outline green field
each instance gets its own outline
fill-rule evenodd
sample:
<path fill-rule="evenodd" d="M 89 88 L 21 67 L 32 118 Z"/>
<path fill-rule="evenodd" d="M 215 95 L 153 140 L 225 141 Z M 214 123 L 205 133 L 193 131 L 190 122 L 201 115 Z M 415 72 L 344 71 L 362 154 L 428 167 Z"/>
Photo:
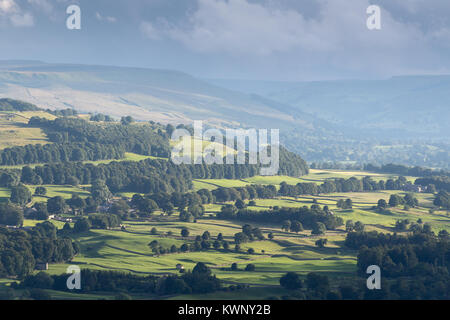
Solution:
<path fill-rule="evenodd" d="M 44 111 L 31 111 L 29 112 L 0 112 L 0 150 L 6 148 L 17 146 L 24 146 L 30 144 L 46 144 L 50 142 L 40 128 L 28 128 L 26 125 L 31 117 L 36 116 L 49 119 L 54 119 L 54 116 Z"/>
<path fill-rule="evenodd" d="M 218 220 L 215 215 L 222 207 L 217 204 L 209 204 L 205 206 L 206 215 L 195 223 L 179 222 L 178 211 L 169 217 L 158 212 L 150 219 L 143 221 L 124 221 L 125 230 L 92 230 L 74 237 L 81 243 L 82 252 L 69 263 L 85 268 L 130 272 L 140 275 L 158 275 L 177 274 L 176 265 L 181 263 L 187 269 L 192 269 L 198 261 L 206 263 L 218 277 L 228 284 L 246 284 L 251 288 L 236 292 L 218 292 L 211 295 L 186 295 L 167 298 L 188 299 L 258 299 L 284 296 L 287 292 L 279 286 L 279 278 L 288 271 L 294 271 L 303 276 L 310 272 L 325 272 L 329 277 L 346 278 L 354 276 L 356 271 L 356 252 L 342 246 L 346 233 L 343 227 L 334 231 L 328 231 L 323 237 L 311 236 L 310 230 L 294 233 L 282 231 L 279 225 L 269 225 L 250 223 L 255 227 L 259 227 L 265 235 L 272 233 L 275 237 L 273 241 L 266 240 L 241 244 L 241 252 L 234 252 L 233 235 L 242 230 L 243 223 Z M 429 223 L 435 232 L 445 229 L 450 232 L 450 219 L 446 211 L 429 212 L 432 207 L 433 195 L 420 193 L 415 195 L 419 201 L 419 207 L 406 210 L 402 207 L 390 208 L 390 212 L 381 213 L 373 209 L 379 199 L 388 200 L 391 194 L 397 193 L 403 195 L 402 191 L 379 191 L 373 192 L 324 194 L 316 196 L 280 197 L 273 199 L 256 199 L 252 210 L 267 210 L 275 206 L 282 207 L 299 207 L 312 205 L 315 199 L 320 206 L 327 205 L 334 213 L 345 220 L 362 221 L 366 226 L 366 230 L 376 230 L 382 232 L 394 232 L 395 221 L 408 218 L 413 223 L 420 218 L 424 223 Z M 249 184 L 278 184 L 284 181 L 290 184 L 308 181 L 320 183 L 330 178 L 372 175 L 374 179 L 388 179 L 390 175 L 376 175 L 365 172 L 351 173 L 323 170 L 313 170 L 309 175 L 301 178 L 281 177 L 256 177 L 240 180 L 212 179 L 200 179 L 194 181 L 194 189 L 245 186 Z M 184 242 L 193 242 L 195 237 L 204 233 L 207 229 L 214 240 L 220 232 L 230 244 L 230 251 L 211 249 L 199 252 L 175 253 L 155 256 L 148 245 L 151 241 L 156 240 L 165 248 L 175 245 L 179 248 Z M 74 192 L 85 198 L 89 195 L 89 186 L 74 187 L 70 186 L 45 186 L 48 191 L 47 197 L 60 196 L 68 199 Z M 92 295 L 80 295 L 49 291 L 53 297 L 59 299 L 94 299 L 99 298 L 112 299 L 115 293 L 100 293 Z M 353 202 L 353 210 L 341 210 L 336 207 L 337 200 L 351 198 Z M 54 274 L 64 273 L 69 264 L 57 264 L 50 266 L 49 273 Z M 315 241 L 320 238 L 328 238 L 328 245 L 324 248 L 315 247 Z M 0 187 L 0 199 L 8 199 L 10 190 Z M 190 234 L 187 239 L 181 238 L 180 233 L 183 228 L 189 228 Z M 243 271 L 248 263 L 254 264 L 256 268 L 254 272 Z M 38 221 L 25 220 L 25 226 L 34 226 Z M 231 263 L 237 263 L 239 271 L 230 271 Z M 132 297 L 136 299 L 149 299 L 154 297 L 142 295 Z M 9 281 L 3 280 L 0 284 L 0 290 L 6 286 Z M 150 235 L 151 228 L 157 228 L 158 235 Z M 46 201 L 46 197 L 35 197 L 33 201 Z M 255 249 L 254 255 L 246 253 L 249 248 Z M 125 192 L 119 195 L 130 197 L 134 194 Z M 61 229 L 64 224 L 53 221 Z M 29 186 L 33 192 L 35 186 Z"/>

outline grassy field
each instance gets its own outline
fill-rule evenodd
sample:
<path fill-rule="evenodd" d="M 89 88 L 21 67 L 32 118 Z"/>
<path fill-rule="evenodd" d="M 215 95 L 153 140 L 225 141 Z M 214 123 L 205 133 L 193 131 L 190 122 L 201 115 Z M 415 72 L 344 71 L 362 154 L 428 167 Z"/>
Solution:
<path fill-rule="evenodd" d="M 309 174 L 299 178 L 286 176 L 257 176 L 244 179 L 198 179 L 194 180 L 194 190 L 204 189 L 213 190 L 222 187 L 240 187 L 252 184 L 269 185 L 280 185 L 283 181 L 291 185 L 295 185 L 299 183 L 315 183 L 320 184 L 329 179 L 334 179 L 343 178 L 347 179 L 353 177 L 360 179 L 367 176 L 371 177 L 374 181 L 385 180 L 396 178 L 399 176 L 387 174 L 381 174 L 359 171 L 320 170 L 315 170 L 311 169 Z M 409 181 L 414 182 L 416 178 L 414 177 L 404 177 Z"/>
<path fill-rule="evenodd" d="M 36 116 L 49 119 L 53 119 L 56 117 L 43 111 L 36 111 L 32 112 L 0 112 L 0 149 L 17 146 L 24 146 L 30 144 L 46 144 L 50 142 L 40 128 L 27 128 L 26 125 L 31 117 Z"/>
<path fill-rule="evenodd" d="M 250 288 L 235 292 L 218 292 L 211 295 L 186 295 L 167 298 L 188 299 L 259 299 L 284 296 L 287 292 L 279 286 L 279 278 L 288 271 L 297 272 L 303 277 L 311 271 L 326 273 L 329 277 L 346 278 L 354 276 L 356 269 L 356 252 L 342 247 L 346 234 L 343 227 L 319 237 L 311 235 L 308 229 L 297 234 L 283 231 L 280 225 L 270 225 L 251 223 L 253 227 L 259 227 L 266 236 L 269 232 L 275 236 L 273 241 L 265 240 L 242 244 L 240 252 L 234 252 L 233 235 L 242 230 L 243 223 L 218 220 L 215 215 L 222 207 L 217 204 L 205 205 L 206 212 L 205 217 L 194 223 L 179 222 L 178 212 L 169 217 L 156 212 L 153 218 L 145 221 L 124 221 L 126 230 L 94 230 L 74 236 L 81 243 L 81 252 L 70 264 L 76 264 L 83 268 L 129 272 L 139 275 L 164 275 L 177 273 L 176 264 L 182 264 L 187 269 L 192 269 L 198 261 L 206 263 L 221 280 L 228 284 L 247 284 Z M 402 207 L 390 208 L 388 212 L 380 212 L 373 209 L 379 199 L 388 200 L 391 194 L 397 193 L 403 195 L 402 191 L 379 191 L 373 192 L 324 194 L 317 196 L 281 197 L 274 199 L 255 199 L 255 205 L 249 209 L 266 210 L 275 206 L 284 207 L 294 207 L 311 206 L 315 199 L 320 206 L 327 205 L 334 213 L 345 220 L 362 221 L 366 226 L 366 230 L 375 230 L 383 232 L 394 232 L 395 221 L 408 218 L 413 223 L 420 218 L 424 223 L 429 223 L 435 232 L 445 229 L 450 232 L 450 218 L 445 211 L 430 211 L 434 195 L 421 193 L 416 195 L 420 203 L 419 207 L 406 210 Z M 195 180 L 194 185 L 195 189 L 207 188 L 211 190 L 220 186 L 227 187 L 244 186 L 248 184 L 278 184 L 284 181 L 292 185 L 302 181 L 314 181 L 318 183 L 331 178 L 356 176 L 355 172 L 349 173 L 325 170 L 314 170 L 307 176 L 301 178 L 279 177 L 257 177 L 241 180 L 216 179 L 212 180 Z M 175 244 L 178 248 L 184 243 L 194 241 L 195 236 L 203 234 L 207 229 L 214 240 L 220 232 L 230 244 L 230 251 L 212 249 L 201 252 L 177 253 L 155 256 L 148 245 L 151 241 L 156 240 L 166 249 Z M 85 198 L 88 194 L 88 186 L 77 187 L 63 186 L 46 186 L 49 197 L 59 195 L 69 199 L 74 192 Z M 91 295 L 77 295 L 50 291 L 51 296 L 60 299 L 92 299 L 101 298 L 110 299 L 114 297 L 114 293 L 102 293 Z M 337 200 L 351 198 L 353 202 L 353 210 L 341 210 L 336 207 Z M 68 264 L 50 265 L 49 274 L 65 274 Z M 327 237 L 328 243 L 325 248 L 315 247 L 315 240 Z M 9 197 L 9 189 L 0 188 L 0 200 Z M 180 233 L 183 228 L 188 228 L 190 234 L 187 239 L 181 238 Z M 254 272 L 243 271 L 248 263 L 254 264 L 256 268 Z M 373 175 L 374 179 L 388 179 L 390 175 Z M 25 226 L 34 226 L 38 221 L 25 220 Z M 239 271 L 231 271 L 230 267 L 232 263 L 237 263 Z M 137 299 L 151 299 L 151 296 L 133 296 Z M 158 235 L 149 234 L 152 228 L 157 228 Z M 46 198 L 35 197 L 33 201 L 46 201 Z M 0 290 L 9 282 L 5 280 L 0 283 Z M 254 254 L 247 254 L 249 247 L 255 250 Z M 358 176 L 366 176 L 371 174 L 361 171 Z M 64 225 L 58 222 L 54 222 L 59 229 Z M 131 197 L 133 193 L 124 193 L 120 195 Z"/>
<path fill-rule="evenodd" d="M 125 157 L 121 159 L 115 160 L 107 160 L 87 161 L 83 161 L 83 163 L 88 163 L 96 165 L 103 164 L 108 164 L 114 161 L 120 162 L 127 161 L 137 161 L 135 162 L 141 161 L 147 159 L 154 159 L 169 160 L 166 158 L 162 158 L 150 156 L 146 156 L 133 153 L 125 153 Z M 27 164 L 27 165 L 5 166 L 0 166 L 0 169 L 21 169 L 25 166 L 30 166 L 28 167 L 34 168 L 37 166 L 41 166 L 45 164 Z"/>

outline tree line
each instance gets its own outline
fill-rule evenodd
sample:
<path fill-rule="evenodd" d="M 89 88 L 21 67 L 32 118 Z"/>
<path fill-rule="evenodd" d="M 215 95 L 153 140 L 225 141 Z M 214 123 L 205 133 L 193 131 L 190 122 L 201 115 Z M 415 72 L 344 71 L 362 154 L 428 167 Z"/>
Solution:
<path fill-rule="evenodd" d="M 372 172 L 381 173 L 396 174 L 404 176 L 422 177 L 439 176 L 450 176 L 450 172 L 446 170 L 441 169 L 441 170 L 426 168 L 418 166 L 412 167 L 396 164 L 388 164 L 377 166 L 370 164 L 364 165 L 364 170 Z"/>
<path fill-rule="evenodd" d="M 389 179 L 386 181 L 380 180 L 378 182 L 369 177 L 365 177 L 361 179 L 357 179 L 355 176 L 348 179 L 340 178 L 339 179 L 327 180 L 321 184 L 311 183 L 299 183 L 295 185 L 290 185 L 283 181 L 280 185 L 279 195 L 295 197 L 301 195 L 313 195 L 329 193 L 360 192 L 368 191 L 389 190 L 402 190 L 409 182 L 403 177 L 399 177 L 396 179 Z"/>
<path fill-rule="evenodd" d="M 275 208 L 271 210 L 257 211 L 246 209 L 237 210 L 234 206 L 230 205 L 222 206 L 222 210 L 217 215 L 218 219 L 240 221 L 266 223 L 281 224 L 285 221 L 298 221 L 306 229 L 317 230 L 318 234 L 324 233 L 323 226 L 328 230 L 333 230 L 343 225 L 343 219 L 330 212 L 326 206 L 322 208 L 317 205 L 313 205 L 309 208 L 305 206 L 300 208 Z"/>

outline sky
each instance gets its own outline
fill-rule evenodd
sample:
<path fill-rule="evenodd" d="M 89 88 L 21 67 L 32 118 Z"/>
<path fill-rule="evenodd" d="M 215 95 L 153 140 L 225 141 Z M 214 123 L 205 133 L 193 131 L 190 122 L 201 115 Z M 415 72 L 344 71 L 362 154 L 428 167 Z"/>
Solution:
<path fill-rule="evenodd" d="M 316 80 L 356 78 L 361 79 L 379 79 L 399 75 L 436 74 L 450 74 L 450 0 L 444 0 L 71 0 L 0 0 L 0 60 L 39 60 L 47 62 L 113 65 L 179 70 L 199 77 L 262 80 Z M 67 6 L 77 4 L 81 10 L 81 30 L 70 30 L 66 28 Z M 366 11 L 371 4 L 381 7 L 381 30 L 368 30 L 366 23 L 369 16 Z"/>

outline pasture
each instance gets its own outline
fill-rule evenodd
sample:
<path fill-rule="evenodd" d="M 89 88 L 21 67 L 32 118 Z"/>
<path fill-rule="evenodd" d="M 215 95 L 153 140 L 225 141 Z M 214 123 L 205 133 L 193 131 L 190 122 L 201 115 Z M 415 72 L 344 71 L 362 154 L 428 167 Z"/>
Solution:
<path fill-rule="evenodd" d="M 279 286 L 279 278 L 288 271 L 295 271 L 303 277 L 310 272 L 324 273 L 333 278 L 352 278 L 356 271 L 356 252 L 342 246 L 347 234 L 343 227 L 320 236 L 312 236 L 310 230 L 294 233 L 281 230 L 281 225 L 273 225 L 258 223 L 249 223 L 254 227 L 259 227 L 265 236 L 266 240 L 243 243 L 239 251 L 234 251 L 234 235 L 242 230 L 242 226 L 246 223 L 218 220 L 215 215 L 222 207 L 218 204 L 207 204 L 205 216 L 195 223 L 181 222 L 177 211 L 171 217 L 156 211 L 151 219 L 124 221 L 125 230 L 93 230 L 72 236 L 81 244 L 81 252 L 70 263 L 50 265 L 49 274 L 63 274 L 69 264 L 75 264 L 83 268 L 129 272 L 139 275 L 162 275 L 177 274 L 176 264 L 181 264 L 187 269 L 191 269 L 200 261 L 208 265 L 216 276 L 227 284 L 246 284 L 251 288 L 233 292 L 219 292 L 209 295 L 185 295 L 166 298 L 189 299 L 212 298 L 221 299 L 256 299 L 281 296 L 286 294 L 286 290 Z M 421 193 L 415 195 L 419 201 L 419 207 L 406 210 L 402 206 L 391 208 L 382 212 L 374 208 L 379 199 L 388 200 L 391 194 L 405 194 L 401 191 L 386 191 L 351 193 L 335 193 L 311 196 L 285 197 L 278 197 L 274 199 L 255 199 L 255 205 L 248 208 L 255 210 L 269 210 L 274 207 L 294 207 L 311 206 L 314 200 L 321 206 L 327 205 L 332 212 L 345 220 L 362 221 L 368 230 L 376 230 L 382 232 L 394 232 L 396 221 L 406 219 L 415 223 L 419 218 L 425 223 L 429 223 L 435 233 L 443 229 L 450 231 L 450 219 L 447 212 L 432 210 L 433 195 Z M 290 184 L 314 180 L 317 184 L 331 178 L 356 176 L 355 172 L 349 173 L 324 170 L 314 170 L 307 176 L 301 178 L 279 177 L 256 177 L 240 180 L 212 179 L 201 179 L 193 181 L 195 190 L 204 188 L 235 187 L 251 184 L 279 184 L 284 181 Z M 194 252 L 178 252 L 161 255 L 155 255 L 148 244 L 155 240 L 166 250 L 175 245 L 178 249 L 185 243 L 193 243 L 196 236 L 201 236 L 205 231 L 209 231 L 213 242 L 220 232 L 230 245 L 229 250 L 211 248 L 204 251 Z M 46 197 L 34 197 L 33 201 L 46 201 L 47 197 L 59 195 L 67 199 L 74 193 L 84 197 L 89 196 L 89 186 L 74 187 L 70 186 L 45 186 L 49 192 Z M 69 299 L 93 299 L 98 298 L 113 299 L 114 293 L 100 293 L 92 295 L 80 295 L 49 291 L 54 298 Z M 348 198 L 353 200 L 353 210 L 343 210 L 336 207 L 338 200 Z M 318 248 L 315 244 L 316 240 L 325 238 L 329 241 L 324 248 Z M 5 188 L 0 188 L 0 199 L 8 199 L 10 191 Z M 181 231 L 185 227 L 191 232 L 187 238 L 181 238 Z M 249 263 L 255 265 L 255 272 L 243 271 Z M 373 175 L 374 179 L 388 179 L 388 175 Z M 26 220 L 24 226 L 32 226 L 39 222 Z M 149 299 L 154 297 L 148 296 L 132 296 L 137 299 Z M 268 233 L 273 233 L 274 240 L 267 240 Z M 233 263 L 237 264 L 238 270 L 230 270 Z M 133 193 L 121 193 L 122 196 L 132 197 Z M 157 228 L 157 234 L 151 234 L 151 228 Z M 61 229 L 64 224 L 53 221 Z M 366 176 L 370 173 L 360 172 L 359 176 Z M 247 253 L 250 248 L 255 251 L 251 254 Z M 29 186 L 33 193 L 36 186 Z"/>
<path fill-rule="evenodd" d="M 47 144 L 50 142 L 40 128 L 28 128 L 26 125 L 31 117 L 36 116 L 49 119 L 54 119 L 54 116 L 44 111 L 32 111 L 28 112 L 0 112 L 0 150 L 16 146 L 23 146 L 31 144 Z"/>

